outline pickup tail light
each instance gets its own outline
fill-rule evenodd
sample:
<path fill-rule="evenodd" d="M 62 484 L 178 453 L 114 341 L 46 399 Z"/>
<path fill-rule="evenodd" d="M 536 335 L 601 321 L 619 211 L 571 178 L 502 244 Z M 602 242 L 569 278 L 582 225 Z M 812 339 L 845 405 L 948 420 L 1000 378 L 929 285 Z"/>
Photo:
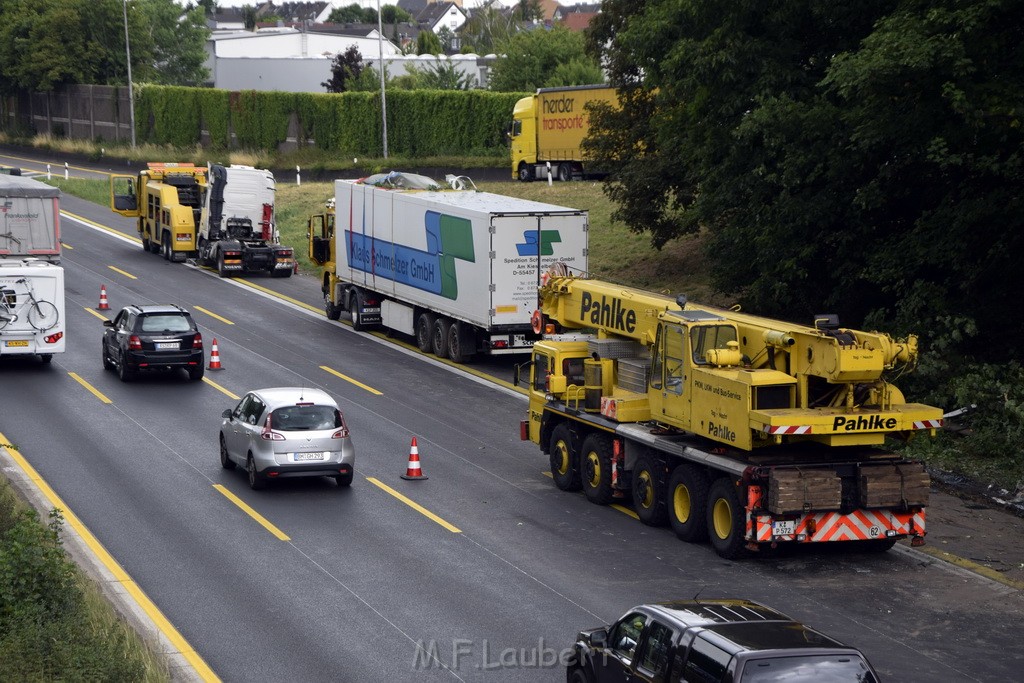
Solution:
<path fill-rule="evenodd" d="M 271 416 L 268 415 L 263 429 L 260 436 L 262 440 L 281 441 L 285 440 L 284 435 L 278 432 L 272 430 L 272 423 Z"/>

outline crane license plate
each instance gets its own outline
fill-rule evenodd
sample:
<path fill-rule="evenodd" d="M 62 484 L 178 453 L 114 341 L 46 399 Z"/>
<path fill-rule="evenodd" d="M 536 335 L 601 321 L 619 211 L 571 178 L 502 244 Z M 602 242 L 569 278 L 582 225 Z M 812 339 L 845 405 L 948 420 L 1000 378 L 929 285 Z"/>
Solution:
<path fill-rule="evenodd" d="M 774 536 L 787 536 L 795 534 L 795 528 L 796 524 L 795 520 L 784 520 L 782 521 L 777 521 L 773 522 L 773 527 L 772 532 Z"/>

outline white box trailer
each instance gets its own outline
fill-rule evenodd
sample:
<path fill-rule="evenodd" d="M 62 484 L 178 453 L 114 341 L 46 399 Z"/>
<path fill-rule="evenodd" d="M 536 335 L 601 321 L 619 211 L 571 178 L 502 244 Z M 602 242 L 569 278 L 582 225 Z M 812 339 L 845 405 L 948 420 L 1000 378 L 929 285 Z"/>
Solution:
<path fill-rule="evenodd" d="M 494 355 L 528 351 L 538 336 L 532 328 L 540 276 L 554 263 L 561 262 L 578 271 L 587 270 L 588 216 L 585 211 L 472 190 L 406 189 L 425 177 L 393 173 L 364 180 L 337 180 L 335 186 L 335 224 L 333 251 L 336 261 L 336 275 L 327 286 L 328 315 L 348 311 L 356 328 L 378 325 L 416 337 L 419 348 L 462 363 L 476 354 Z"/>
<path fill-rule="evenodd" d="M 0 174 L 0 259 L 20 259 L 24 257 L 33 257 L 53 263 L 60 262 L 59 189 L 27 177 Z"/>
<path fill-rule="evenodd" d="M 44 362 L 51 362 L 53 354 L 65 352 L 65 301 L 64 270 L 61 266 L 34 258 L 18 260 L 0 258 L 0 356 L 38 354 Z"/>

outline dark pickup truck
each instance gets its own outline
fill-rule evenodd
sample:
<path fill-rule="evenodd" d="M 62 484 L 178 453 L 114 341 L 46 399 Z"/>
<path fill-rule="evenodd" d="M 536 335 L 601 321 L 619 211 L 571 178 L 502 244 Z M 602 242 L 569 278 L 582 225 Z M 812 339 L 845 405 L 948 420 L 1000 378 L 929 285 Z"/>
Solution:
<path fill-rule="evenodd" d="M 574 683 L 637 682 L 682 683 L 878 683 L 878 676 L 862 653 L 800 623 L 769 607 L 748 600 L 702 600 L 658 603 L 635 607 L 614 624 L 580 632 L 567 668 L 567 682 Z"/>

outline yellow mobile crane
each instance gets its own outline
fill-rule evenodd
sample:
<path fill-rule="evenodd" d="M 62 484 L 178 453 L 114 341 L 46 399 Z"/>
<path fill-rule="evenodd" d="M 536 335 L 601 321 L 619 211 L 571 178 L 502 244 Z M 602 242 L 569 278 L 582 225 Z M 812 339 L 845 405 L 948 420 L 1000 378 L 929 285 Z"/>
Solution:
<path fill-rule="evenodd" d="M 720 555 L 733 558 L 767 544 L 848 541 L 883 551 L 905 536 L 923 544 L 929 479 L 924 467 L 881 448 L 886 438 L 933 432 L 942 426 L 942 409 L 908 402 L 889 379 L 912 366 L 918 353 L 916 337 L 898 341 L 885 334 L 842 329 L 834 315 L 822 315 L 806 326 L 706 306 L 554 270 L 542 277 L 534 326 L 548 334 L 534 346 L 530 370 L 529 414 L 521 426 L 521 438 L 532 440 L 549 454 L 554 481 L 562 490 L 583 490 L 592 502 L 603 504 L 631 495 L 639 519 L 654 526 L 668 522 L 682 540 L 709 540 Z"/>

